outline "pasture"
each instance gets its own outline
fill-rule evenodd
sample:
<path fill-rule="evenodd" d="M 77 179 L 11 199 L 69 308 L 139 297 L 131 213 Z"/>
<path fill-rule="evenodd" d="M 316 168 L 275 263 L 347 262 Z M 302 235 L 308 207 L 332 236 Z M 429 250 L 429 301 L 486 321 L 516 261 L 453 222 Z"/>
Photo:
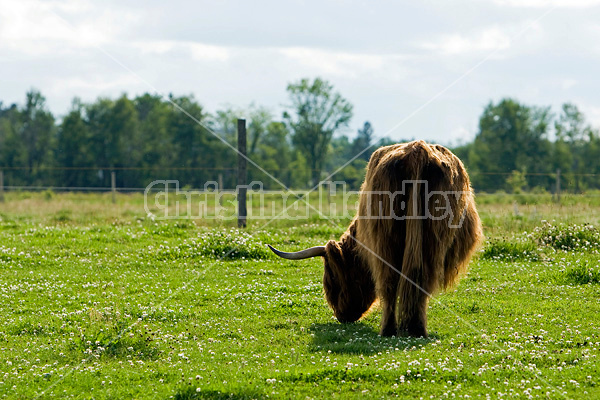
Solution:
<path fill-rule="evenodd" d="M 313 211 L 302 220 L 250 220 L 247 230 L 234 229 L 235 220 L 159 219 L 145 211 L 141 194 L 118 195 L 116 204 L 105 194 L 63 194 L 47 193 L 8 193 L 0 208 L 0 398 L 189 399 L 319 398 L 600 398 L 600 319 L 600 232 L 593 227 L 600 222 L 600 197 L 563 196 L 561 206 L 552 202 L 550 196 L 480 196 L 477 201 L 488 240 L 455 290 L 435 296 L 428 307 L 430 338 L 382 338 L 377 335 L 380 315 L 377 309 L 358 323 L 342 325 L 334 319 L 321 293 L 322 261 L 314 259 L 293 262 L 279 259 L 267 250 L 267 242 L 283 250 L 295 250 L 339 238 L 350 220 L 344 214 L 326 221 Z"/>

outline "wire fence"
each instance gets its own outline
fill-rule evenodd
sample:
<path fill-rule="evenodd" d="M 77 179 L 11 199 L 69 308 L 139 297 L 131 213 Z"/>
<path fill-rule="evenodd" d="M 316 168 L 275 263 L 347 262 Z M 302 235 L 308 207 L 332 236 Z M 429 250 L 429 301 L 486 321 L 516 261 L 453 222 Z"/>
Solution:
<path fill-rule="evenodd" d="M 48 190 L 60 192 L 143 192 L 147 190 L 156 191 L 162 189 L 148 187 L 157 180 L 179 181 L 181 190 L 200 192 L 217 190 L 232 193 L 236 192 L 236 167 L 180 167 L 176 166 L 162 167 L 54 167 L 48 166 L 35 169 L 35 178 L 27 179 L 29 167 L 0 167 L 0 191 L 43 191 Z M 529 195 L 546 195 L 550 193 L 583 193 L 587 195 L 600 196 L 600 173 L 584 173 L 559 170 L 555 172 L 539 173 L 520 173 L 529 184 Z M 475 191 L 482 192 L 475 178 L 495 178 L 502 183 L 493 192 L 500 195 L 506 192 L 506 182 L 515 172 L 477 172 L 471 173 Z M 285 189 L 263 172 L 251 174 L 249 182 L 254 181 L 261 184 L 264 192 L 275 192 Z M 77 184 L 77 179 L 72 179 L 70 183 L 61 177 L 64 172 L 81 173 L 81 178 L 89 184 Z M 264 171 L 280 179 L 283 174 L 294 172 L 294 168 L 264 169 Z M 306 184 L 298 186 L 288 185 L 291 191 L 303 192 L 311 188 L 315 185 L 307 180 Z M 362 180 L 347 182 L 349 189 L 358 189 Z M 343 180 L 336 181 L 335 175 L 330 182 L 320 182 L 324 186 L 329 187 L 331 183 L 342 184 Z M 127 182 L 133 180 L 142 181 L 143 185 L 128 185 Z M 131 172 L 138 173 L 135 179 L 126 179 Z M 320 170 L 323 176 L 329 176 L 329 170 Z M 23 182 L 30 180 L 36 182 L 29 184 Z M 305 169 L 306 173 L 317 170 Z M 539 184 L 540 178 L 544 179 L 543 184 Z"/>

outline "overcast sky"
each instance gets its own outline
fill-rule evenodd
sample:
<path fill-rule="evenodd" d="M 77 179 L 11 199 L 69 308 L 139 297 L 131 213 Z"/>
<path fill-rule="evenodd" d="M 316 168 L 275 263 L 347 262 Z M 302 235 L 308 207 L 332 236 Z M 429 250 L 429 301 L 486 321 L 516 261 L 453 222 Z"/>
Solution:
<path fill-rule="evenodd" d="M 600 0 L 380 1 L 311 0 L 263 1 L 102 1 L 70 0 L 64 1 L 0 0 L 0 99 L 4 104 L 23 103 L 25 92 L 34 86 L 46 96 L 49 108 L 59 117 L 68 111 L 74 95 L 91 102 L 99 96 L 117 97 L 124 92 L 131 96 L 147 92 L 181 95 L 192 93 L 210 113 L 229 104 L 242 108 L 252 102 L 270 108 L 277 119 L 287 101 L 286 84 L 304 77 L 324 77 L 354 105 L 355 115 L 346 134 L 353 136 L 366 119 L 372 123 L 376 134 L 401 139 L 421 138 L 451 145 L 474 138 L 478 117 L 487 103 L 509 96 L 531 105 L 552 105 L 555 111 L 567 100 L 578 105 L 593 124 L 600 127 Z"/>

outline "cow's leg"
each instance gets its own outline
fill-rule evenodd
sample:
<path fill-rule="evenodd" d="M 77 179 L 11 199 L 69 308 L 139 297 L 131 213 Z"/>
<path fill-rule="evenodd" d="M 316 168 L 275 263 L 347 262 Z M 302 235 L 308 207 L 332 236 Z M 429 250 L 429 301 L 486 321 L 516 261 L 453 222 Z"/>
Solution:
<path fill-rule="evenodd" d="M 406 333 L 411 336 L 416 337 L 427 337 L 427 311 L 429 296 L 421 291 L 419 289 L 418 293 L 414 293 L 417 298 L 410 304 L 400 304 L 400 315 L 399 330 Z"/>
<path fill-rule="evenodd" d="M 398 287 L 400 275 L 395 271 L 384 265 L 383 273 L 377 278 L 376 285 L 382 309 L 382 316 L 380 334 L 382 336 L 395 336 L 398 332 L 398 327 L 396 315 L 397 301 Z"/>

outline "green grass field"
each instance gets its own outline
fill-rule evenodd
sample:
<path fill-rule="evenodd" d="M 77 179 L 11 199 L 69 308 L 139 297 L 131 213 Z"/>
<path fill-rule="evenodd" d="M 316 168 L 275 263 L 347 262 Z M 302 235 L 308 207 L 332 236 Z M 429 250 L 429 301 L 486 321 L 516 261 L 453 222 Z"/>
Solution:
<path fill-rule="evenodd" d="M 315 259 L 293 262 L 276 258 L 265 246 L 268 242 L 288 251 L 338 238 L 349 221 L 344 215 L 327 221 L 312 211 L 304 220 L 250 220 L 247 230 L 234 229 L 235 220 L 160 220 L 144 211 L 143 195 L 118 195 L 114 205 L 109 195 L 45 193 L 8 193 L 0 208 L 0 398 L 156 399 L 349 398 L 600 398 L 600 232 L 592 226 L 600 221 L 598 197 L 563 196 L 564 205 L 553 204 L 549 197 L 532 201 L 495 195 L 477 198 L 488 241 L 454 291 L 434 296 L 429 308 L 429 339 L 378 337 L 379 310 L 357 323 L 342 325 L 334 319 L 321 293 L 322 261 Z"/>

